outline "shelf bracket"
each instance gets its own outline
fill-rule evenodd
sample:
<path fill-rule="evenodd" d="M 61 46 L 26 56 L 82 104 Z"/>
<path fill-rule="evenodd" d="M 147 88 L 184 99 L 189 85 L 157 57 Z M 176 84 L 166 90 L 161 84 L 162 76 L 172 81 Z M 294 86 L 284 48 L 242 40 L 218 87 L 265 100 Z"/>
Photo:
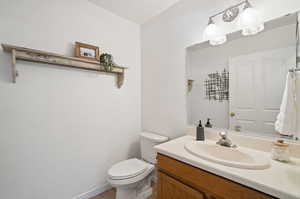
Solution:
<path fill-rule="evenodd" d="M 16 68 L 16 51 L 17 50 L 13 49 L 11 54 L 12 58 L 12 79 L 13 83 L 16 83 L 16 79 L 18 75 L 18 72 Z"/>
<path fill-rule="evenodd" d="M 124 72 L 125 74 L 124 69 L 122 69 L 122 73 L 118 73 L 117 76 L 117 87 L 120 89 L 124 83 L 124 76 L 125 76 Z"/>

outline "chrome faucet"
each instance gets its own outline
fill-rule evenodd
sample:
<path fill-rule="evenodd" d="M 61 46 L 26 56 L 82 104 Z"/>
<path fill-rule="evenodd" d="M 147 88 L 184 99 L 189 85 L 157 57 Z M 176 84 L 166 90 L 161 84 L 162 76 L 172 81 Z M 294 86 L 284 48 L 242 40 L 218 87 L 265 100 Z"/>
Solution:
<path fill-rule="evenodd" d="M 238 147 L 236 145 L 232 144 L 232 141 L 228 138 L 227 133 L 228 132 L 220 132 L 219 134 L 221 138 L 220 139 L 216 144 L 226 147 L 234 148 Z"/>

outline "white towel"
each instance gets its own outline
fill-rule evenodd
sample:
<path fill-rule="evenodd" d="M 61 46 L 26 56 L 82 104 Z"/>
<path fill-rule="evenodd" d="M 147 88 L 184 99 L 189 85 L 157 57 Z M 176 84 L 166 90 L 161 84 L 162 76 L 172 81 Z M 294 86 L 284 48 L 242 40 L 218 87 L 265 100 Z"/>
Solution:
<path fill-rule="evenodd" d="M 297 117 L 296 96 L 296 76 L 293 72 L 289 72 L 287 76 L 285 90 L 284 89 L 284 94 L 282 99 L 282 103 L 280 108 L 280 112 L 277 117 L 277 121 L 275 123 L 275 129 L 278 133 L 289 136 L 296 135 L 297 129 Z"/>

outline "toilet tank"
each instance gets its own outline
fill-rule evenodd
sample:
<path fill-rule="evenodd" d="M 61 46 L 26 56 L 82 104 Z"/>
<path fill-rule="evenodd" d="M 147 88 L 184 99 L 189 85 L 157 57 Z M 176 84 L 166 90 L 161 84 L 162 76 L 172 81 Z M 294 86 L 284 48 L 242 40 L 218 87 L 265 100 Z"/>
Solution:
<path fill-rule="evenodd" d="M 154 164 L 156 163 L 156 151 L 154 150 L 154 146 L 162 143 L 167 141 L 168 139 L 168 137 L 163 136 L 155 134 L 156 133 L 146 132 L 142 132 L 140 136 L 141 153 L 142 159 L 146 161 L 147 162 Z"/>

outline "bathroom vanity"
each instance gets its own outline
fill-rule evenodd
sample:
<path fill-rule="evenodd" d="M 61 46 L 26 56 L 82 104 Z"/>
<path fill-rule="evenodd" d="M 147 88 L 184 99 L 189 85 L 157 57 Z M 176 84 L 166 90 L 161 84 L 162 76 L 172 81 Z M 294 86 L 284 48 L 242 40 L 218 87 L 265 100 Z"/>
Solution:
<path fill-rule="evenodd" d="M 257 150 L 258 155 L 260 152 L 269 162 L 269 167 L 256 169 L 236 168 L 207 160 L 192 154 L 185 148 L 186 144 L 195 141 L 195 136 L 184 136 L 155 147 L 158 153 L 157 158 L 158 180 L 158 199 L 248 199 L 269 199 L 273 198 L 290 199 L 300 199 L 300 160 L 297 158 L 292 158 L 292 163 L 282 163 L 272 160 L 267 152 Z M 204 142 L 213 142 L 211 139 Z M 240 149 L 244 147 L 239 145 Z M 222 153 L 222 148 L 219 152 Z"/>
<path fill-rule="evenodd" d="M 203 199 L 267 199 L 276 198 L 271 196 L 226 179 L 222 177 L 213 174 L 201 169 L 191 166 L 185 163 L 161 154 L 158 154 L 158 170 L 159 168 L 158 176 L 159 180 L 158 189 L 158 199 Z"/>

